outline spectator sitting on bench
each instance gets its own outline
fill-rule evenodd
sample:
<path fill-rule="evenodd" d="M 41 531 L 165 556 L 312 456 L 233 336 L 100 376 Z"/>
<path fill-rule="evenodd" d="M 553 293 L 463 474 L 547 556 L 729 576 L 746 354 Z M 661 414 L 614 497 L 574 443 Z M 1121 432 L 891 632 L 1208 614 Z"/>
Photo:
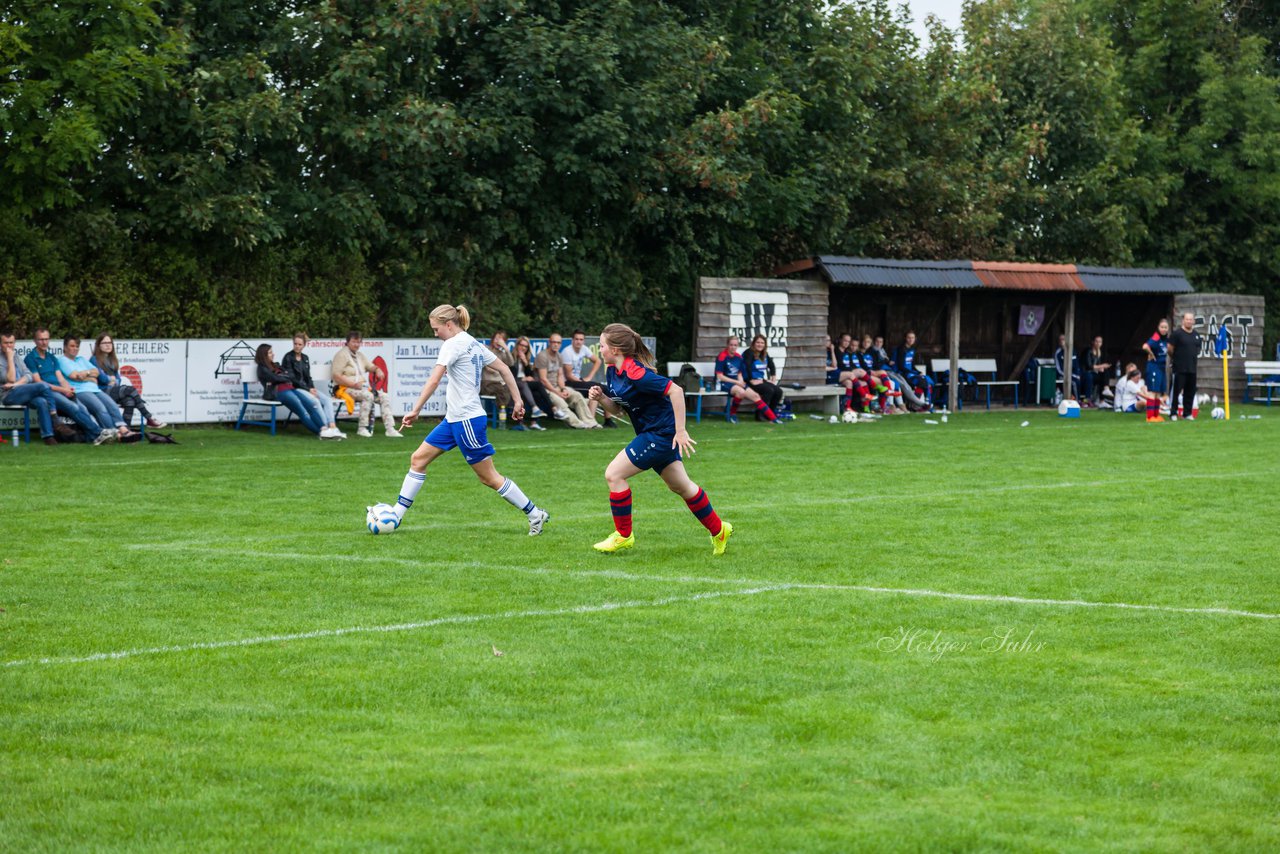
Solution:
<path fill-rule="evenodd" d="M 855 394 L 859 399 L 859 410 L 864 411 L 869 410 L 873 397 L 866 379 L 866 371 L 862 369 L 858 352 L 849 333 L 840 335 L 838 347 L 835 351 L 835 358 L 838 370 L 836 383 L 846 388 L 843 410 L 853 410 Z"/>
<path fill-rule="evenodd" d="M 1101 398 L 1103 390 L 1108 386 L 1108 373 L 1113 364 L 1103 361 L 1103 336 L 1095 336 L 1089 349 L 1085 351 L 1079 363 L 1083 368 L 1081 375 L 1082 384 L 1081 391 L 1086 406 L 1096 406 Z"/>
<path fill-rule="evenodd" d="M 76 400 L 74 391 L 61 373 L 57 359 L 49 350 L 50 332 L 46 327 L 38 327 L 32 340 L 36 348 L 27 353 L 24 362 L 32 374 L 34 380 L 46 383 L 53 393 L 57 412 L 71 418 L 81 429 L 86 440 L 98 445 L 115 441 L 118 437 L 115 430 L 103 430 L 86 408 Z"/>
<path fill-rule="evenodd" d="M 770 423 L 777 423 L 777 416 L 756 391 L 749 386 L 744 378 L 745 370 L 745 362 L 738 350 L 740 343 L 736 336 L 730 336 L 727 340 L 725 349 L 718 356 L 715 363 L 715 376 L 721 390 L 731 396 L 730 410 L 726 418 L 731 423 L 737 423 L 736 408 L 739 401 L 745 400 L 753 404 L 758 415 L 762 414 Z"/>
<path fill-rule="evenodd" d="M 839 377 L 840 369 L 837 359 L 835 346 L 830 335 L 824 336 L 824 366 L 827 385 L 840 385 Z"/>
<path fill-rule="evenodd" d="M 282 358 L 281 367 L 292 378 L 295 389 L 313 398 L 317 406 L 323 426 L 319 434 L 321 438 L 345 439 L 347 435 L 336 426 L 334 400 L 327 390 L 321 391 L 316 389 L 311 374 L 309 358 L 304 351 L 309 339 L 305 333 L 299 332 L 292 336 L 292 349 Z"/>
<path fill-rule="evenodd" d="M 496 366 L 497 362 L 486 365 L 482 370 L 482 377 L 479 389 L 480 396 L 492 396 L 498 409 L 511 410 L 513 401 L 510 390 Z M 506 347 L 507 337 L 505 330 L 494 330 L 487 347 L 497 359 L 510 369 L 514 368 L 515 360 Z M 523 424 L 514 420 L 510 429 L 517 430 L 525 430 Z M 525 409 L 532 409 L 530 405 Z"/>
<path fill-rule="evenodd" d="M 363 341 L 362 334 L 356 330 L 347 334 L 345 347 L 339 349 L 332 362 L 331 373 L 333 382 L 344 389 L 352 398 L 360 403 L 360 414 L 357 436 L 364 438 L 372 437 L 372 421 L 374 404 L 380 408 L 386 437 L 399 438 L 401 434 L 396 429 L 389 395 L 385 392 L 371 388 L 366 376 L 372 373 L 382 380 L 386 379 L 386 373 L 370 361 L 366 355 L 360 352 Z"/>
<path fill-rule="evenodd" d="M 933 380 L 918 368 L 916 333 L 910 329 L 904 337 L 904 343 L 895 349 L 891 362 L 894 370 L 903 377 L 913 390 L 919 402 L 917 406 L 926 410 L 932 410 Z"/>
<path fill-rule="evenodd" d="M 167 423 L 152 416 L 139 393 L 133 386 L 123 381 L 112 337 L 107 334 L 101 334 L 95 341 L 93 353 L 89 363 L 98 370 L 97 381 L 100 389 L 110 397 L 121 409 L 124 422 L 130 425 L 135 408 L 140 413 L 147 426 L 154 428 L 165 428 Z"/>
<path fill-rule="evenodd" d="M 867 374 L 868 382 L 879 396 L 880 409 L 885 414 L 906 414 L 907 411 L 902 399 L 902 393 L 898 381 L 892 379 L 882 365 L 878 365 L 871 334 L 864 334 L 858 354 L 859 362 Z"/>
<path fill-rule="evenodd" d="M 1054 354 L 1054 359 L 1057 381 L 1062 384 L 1064 376 L 1066 352 L 1066 334 L 1059 334 L 1058 346 Z M 1083 386 L 1079 359 L 1077 355 L 1073 353 L 1071 359 L 1071 377 L 1072 389 L 1078 392 Z M 1075 395 L 1067 395 L 1067 389 L 1063 386 L 1063 395 L 1075 400 Z"/>
<path fill-rule="evenodd" d="M 767 408 L 776 414 L 783 400 L 784 392 L 776 383 L 777 373 L 774 363 L 767 350 L 767 341 L 764 335 L 758 334 L 752 340 L 750 347 L 744 358 L 747 380 L 752 390 L 756 392 L 766 404 Z M 757 409 L 756 416 L 757 420 L 761 420 L 763 416 L 761 411 Z"/>
<path fill-rule="evenodd" d="M 572 427 L 578 429 L 590 429 L 600 427 L 591 415 L 585 398 L 578 391 L 566 387 L 563 380 L 564 374 L 561 356 L 562 336 L 553 332 L 548 338 L 548 347 L 538 354 L 534 361 L 534 366 L 539 380 L 558 409 L 566 413 L 564 420 Z"/>
<path fill-rule="evenodd" d="M 292 376 L 274 361 L 274 352 L 269 344 L 263 343 L 258 346 L 255 355 L 258 381 L 263 385 L 263 399 L 279 401 L 298 417 L 304 427 L 322 439 L 330 438 L 322 433 L 324 426 L 318 403 L 307 393 L 295 387 Z"/>
<path fill-rule="evenodd" d="M 98 385 L 99 371 L 80 352 L 80 339 L 69 335 L 63 341 L 63 353 L 57 357 L 60 372 L 69 384 L 81 406 L 88 410 L 104 431 L 115 430 L 118 439 L 125 439 L 133 433 L 128 427 L 118 406 Z"/>
<path fill-rule="evenodd" d="M 891 357 L 885 347 L 883 336 L 875 336 L 873 342 L 871 349 L 873 360 L 873 364 L 876 370 L 882 370 L 888 373 L 891 368 Z"/>
<path fill-rule="evenodd" d="M 599 382 L 593 382 L 592 378 L 602 366 L 602 360 L 585 345 L 585 331 L 575 330 L 571 336 L 571 345 L 561 350 L 561 355 L 565 386 L 582 394 L 587 398 L 586 403 L 592 421 L 599 405 L 596 400 L 590 398 L 590 389 L 594 386 L 601 386 L 602 392 L 607 391 Z M 606 411 L 603 411 L 603 428 L 615 428 L 616 424 Z M 584 375 L 584 368 L 589 361 L 591 366 Z"/>
<path fill-rule="evenodd" d="M 533 363 L 532 351 L 530 339 L 525 336 L 518 336 L 512 356 L 514 362 L 513 373 L 524 404 L 529 429 L 542 431 L 546 429 L 532 415 L 535 405 L 545 414 L 557 419 L 566 417 L 567 410 L 558 409 L 537 376 Z"/>
<path fill-rule="evenodd" d="M 46 445 L 57 445 L 51 415 L 57 408 L 52 391 L 48 384 L 36 380 L 29 369 L 16 357 L 16 339 L 13 333 L 7 330 L 0 333 L 0 404 L 8 406 L 23 406 L 36 411 L 41 437 Z"/>

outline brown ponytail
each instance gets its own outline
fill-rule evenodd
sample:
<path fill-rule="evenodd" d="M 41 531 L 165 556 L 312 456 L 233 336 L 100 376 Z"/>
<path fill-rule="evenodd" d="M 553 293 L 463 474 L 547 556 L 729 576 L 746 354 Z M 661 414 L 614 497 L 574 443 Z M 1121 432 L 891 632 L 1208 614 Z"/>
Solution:
<path fill-rule="evenodd" d="M 609 344 L 611 348 L 642 363 L 651 369 L 655 369 L 653 353 L 644 343 L 640 336 L 630 327 L 624 324 L 615 323 L 606 326 L 601 335 L 601 339 Z"/>

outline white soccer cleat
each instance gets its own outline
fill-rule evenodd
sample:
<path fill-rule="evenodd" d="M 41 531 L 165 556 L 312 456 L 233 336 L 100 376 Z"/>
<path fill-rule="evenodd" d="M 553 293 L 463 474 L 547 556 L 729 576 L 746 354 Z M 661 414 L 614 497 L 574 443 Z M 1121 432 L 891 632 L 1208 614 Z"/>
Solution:
<path fill-rule="evenodd" d="M 549 513 L 541 508 L 536 508 L 528 515 L 529 527 L 529 536 L 536 536 L 541 533 L 544 525 L 549 519 Z"/>

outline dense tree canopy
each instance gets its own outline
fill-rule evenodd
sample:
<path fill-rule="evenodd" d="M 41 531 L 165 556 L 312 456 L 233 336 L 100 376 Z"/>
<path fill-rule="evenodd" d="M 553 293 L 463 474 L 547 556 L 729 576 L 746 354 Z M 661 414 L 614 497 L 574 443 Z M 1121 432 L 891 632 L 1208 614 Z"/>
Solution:
<path fill-rule="evenodd" d="M 1273 340 L 1280 303 L 1280 33 L 1268 6 L 1243 0 L 1086 0 L 983 0 L 969 4 L 962 34 L 935 27 L 928 45 L 919 46 L 902 11 L 883 1 L 765 3 L 754 0 L 201 0 L 5 0 L 0 37 L 0 321 L 26 330 L 38 323 L 90 333 L 107 326 L 120 335 L 333 334 L 359 324 L 386 334 L 421 334 L 428 308 L 443 300 L 471 302 L 483 325 L 532 330 L 627 320 L 658 334 L 665 348 L 686 347 L 696 276 L 758 274 L 805 254 L 825 252 L 920 258 L 958 257 L 1182 266 L 1198 287 L 1267 294 Z"/>

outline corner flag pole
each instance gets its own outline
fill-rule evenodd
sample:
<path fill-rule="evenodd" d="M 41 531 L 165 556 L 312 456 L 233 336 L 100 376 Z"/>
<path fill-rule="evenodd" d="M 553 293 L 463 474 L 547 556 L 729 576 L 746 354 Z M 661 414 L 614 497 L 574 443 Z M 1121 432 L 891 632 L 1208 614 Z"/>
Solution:
<path fill-rule="evenodd" d="M 1216 346 L 1223 363 L 1224 415 L 1226 421 L 1230 419 L 1229 373 L 1228 369 L 1230 346 L 1230 333 L 1224 323 L 1219 330 L 1216 341 Z"/>
<path fill-rule="evenodd" d="M 1225 420 L 1230 420 L 1230 406 L 1229 383 L 1228 365 L 1229 359 L 1228 353 L 1224 350 L 1222 354 L 1224 392 L 1224 412 Z"/>

